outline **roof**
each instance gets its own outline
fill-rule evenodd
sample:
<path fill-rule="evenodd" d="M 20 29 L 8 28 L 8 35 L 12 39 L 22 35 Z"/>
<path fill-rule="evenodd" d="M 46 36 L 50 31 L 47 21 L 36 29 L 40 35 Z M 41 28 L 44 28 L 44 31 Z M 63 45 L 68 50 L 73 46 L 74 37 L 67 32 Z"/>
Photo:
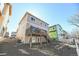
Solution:
<path fill-rule="evenodd" d="M 56 26 L 60 26 L 62 28 L 59 24 L 55 24 L 55 25 L 48 27 L 50 28 Z"/>

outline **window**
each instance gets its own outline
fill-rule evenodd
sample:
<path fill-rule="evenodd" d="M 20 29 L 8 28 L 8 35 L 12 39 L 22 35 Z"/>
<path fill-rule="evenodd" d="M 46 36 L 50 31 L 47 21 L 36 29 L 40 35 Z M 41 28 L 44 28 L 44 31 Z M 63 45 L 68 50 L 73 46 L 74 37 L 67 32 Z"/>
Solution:
<path fill-rule="evenodd" d="M 40 29 L 35 27 L 31 26 L 32 33 L 33 32 L 39 33 L 40 31 Z"/>
<path fill-rule="evenodd" d="M 47 26 L 46 23 L 45 26 Z"/>
<path fill-rule="evenodd" d="M 43 24 L 41 23 L 40 23 L 41 25 Z"/>
<path fill-rule="evenodd" d="M 53 27 L 53 31 L 55 28 L 56 27 Z"/>
<path fill-rule="evenodd" d="M 63 31 L 61 30 L 63 29 L 59 28 L 60 31 Z"/>
<path fill-rule="evenodd" d="M 35 20 L 32 16 L 31 19 L 32 21 L 36 21 Z"/>

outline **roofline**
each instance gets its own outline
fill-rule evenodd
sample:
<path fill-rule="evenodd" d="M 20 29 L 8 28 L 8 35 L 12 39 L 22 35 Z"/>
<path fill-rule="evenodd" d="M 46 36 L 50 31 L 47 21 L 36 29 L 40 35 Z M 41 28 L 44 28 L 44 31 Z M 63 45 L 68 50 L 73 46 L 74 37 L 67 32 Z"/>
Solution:
<path fill-rule="evenodd" d="M 19 24 L 20 24 L 24 16 L 28 14 L 35 17 L 36 18 L 45 23 L 48 25 L 50 25 L 48 23 L 35 16 L 30 13 L 26 11 L 26 12 L 22 18 Z"/>
<path fill-rule="evenodd" d="M 48 27 L 51 28 L 51 27 L 59 25 L 62 29 L 63 31 L 67 33 L 61 26 L 60 24 L 58 24 Z"/>
<path fill-rule="evenodd" d="M 19 23 L 19 25 L 22 21 L 22 20 L 26 14 L 26 12 L 22 17 Z"/>
<path fill-rule="evenodd" d="M 58 24 L 54 24 L 56 25 L 49 26 L 49 28 L 55 26 L 59 25 L 60 27 L 62 26 Z"/>
<path fill-rule="evenodd" d="M 42 20 L 29 12 L 26 12 L 26 14 L 31 14 L 29 15 L 33 16 L 43 22 L 49 25 L 48 23 Z"/>

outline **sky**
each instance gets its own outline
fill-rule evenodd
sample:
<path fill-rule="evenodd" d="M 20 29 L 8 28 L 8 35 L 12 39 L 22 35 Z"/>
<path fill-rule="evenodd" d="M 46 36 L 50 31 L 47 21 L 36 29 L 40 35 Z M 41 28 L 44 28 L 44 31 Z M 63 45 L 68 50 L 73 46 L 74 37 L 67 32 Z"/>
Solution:
<path fill-rule="evenodd" d="M 58 4 L 54 3 L 12 3 L 12 16 L 8 25 L 8 30 L 10 33 L 14 31 L 16 31 L 16 30 L 18 26 L 18 24 L 26 12 L 27 11 L 39 18 L 44 21 L 48 23 L 50 27 L 51 26 L 56 24 L 60 24 L 63 29 L 68 32 L 71 32 L 73 30 L 74 26 L 69 23 L 69 22 L 67 21 L 71 19 L 71 15 L 72 16 L 78 12 L 79 11 L 78 4 L 68 3 L 56 3 Z"/>

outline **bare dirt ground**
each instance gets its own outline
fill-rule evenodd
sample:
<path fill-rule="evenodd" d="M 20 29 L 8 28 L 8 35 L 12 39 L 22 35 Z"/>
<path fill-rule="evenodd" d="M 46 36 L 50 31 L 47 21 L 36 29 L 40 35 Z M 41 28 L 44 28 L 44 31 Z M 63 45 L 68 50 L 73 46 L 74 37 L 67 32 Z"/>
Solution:
<path fill-rule="evenodd" d="M 52 42 L 52 43 L 48 45 L 44 44 L 43 47 L 35 46 L 34 44 L 33 48 L 28 48 L 27 46 L 29 45 L 22 44 L 24 45 L 17 46 L 16 43 L 16 39 L 10 39 L 8 38 L 0 42 L 0 55 L 3 56 L 77 56 L 76 50 L 77 49 L 66 46 L 63 46 L 63 44 L 59 42 Z M 37 47 L 39 48 L 36 48 Z"/>

